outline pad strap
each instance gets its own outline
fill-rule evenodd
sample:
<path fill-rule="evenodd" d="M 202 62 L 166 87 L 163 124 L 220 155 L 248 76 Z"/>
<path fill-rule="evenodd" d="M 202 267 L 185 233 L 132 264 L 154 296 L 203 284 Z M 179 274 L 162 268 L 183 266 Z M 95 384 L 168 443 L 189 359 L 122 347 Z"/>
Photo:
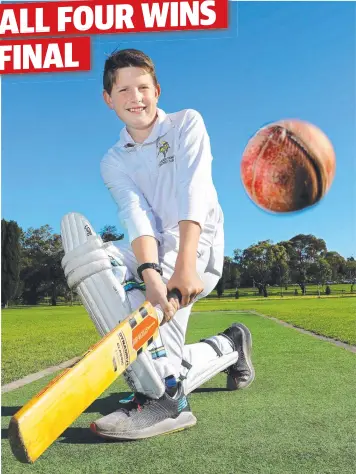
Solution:
<path fill-rule="evenodd" d="M 200 342 L 203 342 L 211 346 L 215 351 L 220 358 L 221 356 L 222 358 L 223 354 L 219 348 L 216 344 L 216 343 L 211 340 L 207 339 L 201 339 Z"/>
<path fill-rule="evenodd" d="M 64 256 L 61 263 L 63 269 L 73 260 L 80 256 L 82 256 L 86 254 L 101 248 L 103 247 L 103 241 L 98 235 L 92 235 L 88 237 L 87 242 L 83 243 L 76 247 L 72 250 L 67 252 Z"/>
<path fill-rule="evenodd" d="M 89 236 L 87 242 L 80 245 L 65 255 L 62 260 L 62 265 L 67 281 L 69 288 L 74 289 L 87 278 L 103 271 L 111 269 L 112 265 L 107 253 L 102 247 L 103 243 L 100 237 L 96 236 Z"/>

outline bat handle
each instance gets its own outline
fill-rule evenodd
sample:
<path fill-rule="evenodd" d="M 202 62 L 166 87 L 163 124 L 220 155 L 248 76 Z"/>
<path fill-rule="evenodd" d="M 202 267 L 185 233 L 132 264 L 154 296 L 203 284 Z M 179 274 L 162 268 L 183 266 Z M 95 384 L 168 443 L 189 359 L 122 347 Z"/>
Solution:
<path fill-rule="evenodd" d="M 167 294 L 167 299 L 173 298 L 178 300 L 181 305 L 182 299 L 182 295 L 179 289 L 171 289 Z M 163 322 L 164 318 L 164 313 L 160 307 L 159 305 L 157 308 L 156 306 L 156 310 L 160 324 Z"/>
<path fill-rule="evenodd" d="M 177 299 L 181 305 L 182 299 L 182 295 L 180 291 L 180 290 L 175 288 L 169 291 L 168 290 L 167 297 L 168 301 L 171 298 Z"/>

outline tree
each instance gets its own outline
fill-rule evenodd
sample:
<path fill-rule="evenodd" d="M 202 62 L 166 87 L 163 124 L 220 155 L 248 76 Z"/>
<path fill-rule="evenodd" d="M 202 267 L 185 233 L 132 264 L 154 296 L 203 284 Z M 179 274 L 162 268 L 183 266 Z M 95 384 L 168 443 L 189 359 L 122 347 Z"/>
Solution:
<path fill-rule="evenodd" d="M 225 280 L 224 273 L 221 278 L 219 280 L 215 288 L 217 292 L 217 294 L 219 298 L 223 295 L 225 288 Z"/>
<path fill-rule="evenodd" d="M 242 261 L 243 251 L 240 249 L 235 249 L 234 252 L 233 250 L 234 254 L 233 260 L 235 264 L 235 267 L 237 271 L 237 287 L 240 286 L 245 287 L 253 284 L 253 280 L 252 276 L 247 273 L 245 267 L 244 269 L 242 265 Z"/>
<path fill-rule="evenodd" d="M 19 285 L 20 267 L 20 243 L 21 229 L 15 221 L 7 221 L 2 218 L 1 225 L 1 229 L 2 233 L 1 238 L 2 258 L 1 265 L 1 276 L 2 280 L 1 291 L 1 296 L 2 306 L 7 307 L 10 300 L 15 296 Z"/>
<path fill-rule="evenodd" d="M 310 265 L 316 262 L 320 257 L 324 257 L 327 251 L 326 244 L 324 240 L 311 235 L 299 234 L 286 242 L 280 242 L 280 245 L 284 246 L 288 254 L 289 260 L 289 267 L 293 281 L 299 284 L 303 295 L 306 293 L 306 284 L 308 280 L 308 273 Z"/>
<path fill-rule="evenodd" d="M 281 289 L 281 293 L 283 293 L 283 286 L 287 285 L 290 279 L 289 260 L 288 252 L 284 246 L 276 243 L 273 247 L 274 259 L 274 263 L 272 266 L 271 284 L 278 284 Z"/>
<path fill-rule="evenodd" d="M 45 250 L 48 241 L 50 237 L 50 227 L 47 225 L 36 229 L 30 227 L 27 231 L 22 233 L 21 240 L 21 245 L 22 249 L 21 254 L 21 272 L 20 274 L 22 282 L 22 299 L 25 304 L 36 305 L 38 302 L 40 295 L 40 286 L 43 280 L 43 273 Z"/>
<path fill-rule="evenodd" d="M 310 264 L 309 270 L 309 274 L 318 285 L 318 292 L 320 297 L 320 291 L 319 286 L 322 285 L 323 287 L 327 280 L 329 280 L 332 274 L 332 270 L 330 265 L 326 258 L 321 257 L 315 262 Z"/>
<path fill-rule="evenodd" d="M 233 260 L 231 257 L 226 256 L 225 255 L 224 260 L 223 272 L 225 280 L 225 287 L 228 288 L 232 288 L 236 289 L 239 285 L 240 279 L 240 272 L 238 268 L 238 266 Z"/>
<path fill-rule="evenodd" d="M 317 283 L 322 285 L 324 286 L 327 281 L 331 278 L 332 273 L 332 269 L 327 259 L 322 257 L 320 257 L 317 261 L 316 263 L 318 271 L 317 276 Z"/>
<path fill-rule="evenodd" d="M 61 264 L 64 253 L 62 246 L 61 236 L 58 234 L 53 234 L 49 241 L 49 246 L 44 262 L 43 274 L 44 278 L 42 282 L 41 289 L 42 292 L 50 293 L 52 306 L 57 305 L 57 298 L 60 293 L 64 295 L 68 288 L 64 273 Z"/>
<path fill-rule="evenodd" d="M 279 264 L 284 273 L 287 263 L 287 254 L 284 248 L 278 245 L 274 245 L 270 240 L 267 240 L 251 246 L 244 250 L 240 256 L 240 253 L 237 257 L 243 272 L 255 281 L 256 285 L 259 289 L 260 294 L 267 298 L 268 295 L 267 286 L 271 281 L 273 272 Z"/>
<path fill-rule="evenodd" d="M 334 281 L 340 281 L 345 273 L 345 269 L 346 263 L 345 258 L 341 256 L 338 252 L 334 251 L 330 251 L 326 252 L 325 257 L 330 266 L 331 270 L 331 279 Z"/>
<path fill-rule="evenodd" d="M 61 238 L 59 234 L 52 234 L 52 230 L 50 226 L 46 225 L 37 229 L 29 228 L 22 236 L 22 263 L 21 276 L 23 287 L 22 298 L 26 304 L 36 305 L 40 297 L 45 294 L 51 294 L 51 304 L 56 306 L 58 293 L 63 293 L 68 290 L 63 270 L 60 265 L 64 254 L 62 247 Z"/>
<path fill-rule="evenodd" d="M 353 292 L 353 287 L 356 282 L 356 261 L 353 257 L 349 257 L 348 259 L 347 257 L 346 266 L 345 264 L 347 278 L 351 283 L 351 292 Z"/>
<path fill-rule="evenodd" d="M 7 226 L 8 222 L 4 219 L 2 219 L 1 222 L 1 251 L 3 256 L 4 254 L 4 247 L 6 243 L 6 234 Z"/>
<path fill-rule="evenodd" d="M 116 241 L 121 240 L 124 238 L 124 234 L 120 233 L 118 233 L 116 226 L 109 225 L 105 225 L 100 231 L 99 233 L 104 242 Z"/>
<path fill-rule="evenodd" d="M 231 267 L 230 280 L 230 288 L 232 288 L 237 289 L 240 285 L 241 277 L 241 273 L 237 265 L 238 264 L 232 263 Z"/>

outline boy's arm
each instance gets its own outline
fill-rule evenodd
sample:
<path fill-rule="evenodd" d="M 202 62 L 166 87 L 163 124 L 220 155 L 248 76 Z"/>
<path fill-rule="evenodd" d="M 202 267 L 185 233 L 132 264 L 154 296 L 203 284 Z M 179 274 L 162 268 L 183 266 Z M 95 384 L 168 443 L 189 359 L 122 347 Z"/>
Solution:
<path fill-rule="evenodd" d="M 196 267 L 197 251 L 201 229 L 199 223 L 192 221 L 179 221 L 179 231 L 180 235 L 178 256 L 176 262 L 174 273 L 167 286 L 168 290 L 175 288 L 179 289 L 182 295 L 182 306 L 185 306 L 191 303 L 196 296 L 204 290 L 203 283 L 197 274 Z"/>
<path fill-rule="evenodd" d="M 101 164 L 101 172 L 105 185 L 107 186 L 119 209 L 119 219 L 128 230 L 128 237 L 134 253 L 139 265 L 146 263 L 158 263 L 158 233 L 156 229 L 154 216 L 147 201 L 141 192 L 134 183 L 115 163 L 111 164 L 108 160 L 103 160 Z M 176 300 L 167 301 L 167 287 L 163 282 L 160 275 L 155 270 L 147 269 L 142 272 L 142 276 L 146 286 L 146 298 L 154 305 L 160 304 L 165 316 L 165 320 L 170 320 L 178 308 Z"/>
<path fill-rule="evenodd" d="M 119 219 L 125 228 L 127 228 L 129 241 L 131 245 L 134 240 L 141 236 L 150 236 L 157 240 L 160 237 L 157 231 L 155 219 L 150 206 L 142 193 L 132 180 L 119 166 L 111 156 L 107 156 L 101 163 L 101 174 L 104 181 L 119 209 L 118 214 Z"/>
<path fill-rule="evenodd" d="M 212 178 L 212 157 L 209 137 L 206 130 L 204 122 L 200 114 L 196 111 L 192 110 L 188 110 L 183 124 L 179 134 L 179 149 L 177 155 L 177 167 L 179 184 L 177 188 L 178 221 L 190 220 L 198 223 L 202 230 L 211 207 L 211 202 L 217 200 L 216 193 Z"/>
<path fill-rule="evenodd" d="M 167 288 L 160 275 L 156 270 L 148 268 L 142 271 L 142 276 L 146 286 L 146 299 L 154 305 L 159 304 L 164 312 L 166 321 L 170 320 L 173 316 L 178 308 L 176 300 L 171 299 L 170 303 L 167 299 Z M 132 248 L 139 265 L 146 263 L 159 263 L 158 256 L 157 242 L 155 238 L 146 235 L 136 238 L 132 243 Z"/>
<path fill-rule="evenodd" d="M 175 270 L 173 276 L 166 286 L 169 290 L 175 287 L 179 289 L 182 294 L 182 304 L 187 306 L 203 289 L 203 283 L 197 274 L 196 268 L 197 258 L 197 252 L 200 235 L 205 223 L 207 215 L 211 208 L 211 203 L 216 197 L 212 179 L 212 173 L 211 166 L 212 158 L 209 138 L 201 115 L 197 111 L 189 110 L 186 115 L 185 121 L 180 132 L 179 141 L 179 149 L 177 160 L 178 176 L 179 182 L 177 199 L 180 236 L 180 245 Z"/>

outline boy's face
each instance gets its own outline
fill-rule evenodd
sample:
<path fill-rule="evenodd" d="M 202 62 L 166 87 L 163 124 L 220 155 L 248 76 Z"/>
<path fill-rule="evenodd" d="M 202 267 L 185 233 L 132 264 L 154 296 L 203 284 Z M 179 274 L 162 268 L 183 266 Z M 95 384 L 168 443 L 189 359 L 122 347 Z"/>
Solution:
<path fill-rule="evenodd" d="M 136 67 L 126 67 L 117 71 L 116 76 L 116 80 L 114 84 L 110 95 L 104 90 L 104 99 L 108 106 L 115 111 L 118 116 L 126 125 L 129 132 L 143 131 L 151 127 L 156 117 L 157 109 L 157 104 L 160 93 L 160 85 L 155 86 L 152 76 L 143 69 Z"/>

